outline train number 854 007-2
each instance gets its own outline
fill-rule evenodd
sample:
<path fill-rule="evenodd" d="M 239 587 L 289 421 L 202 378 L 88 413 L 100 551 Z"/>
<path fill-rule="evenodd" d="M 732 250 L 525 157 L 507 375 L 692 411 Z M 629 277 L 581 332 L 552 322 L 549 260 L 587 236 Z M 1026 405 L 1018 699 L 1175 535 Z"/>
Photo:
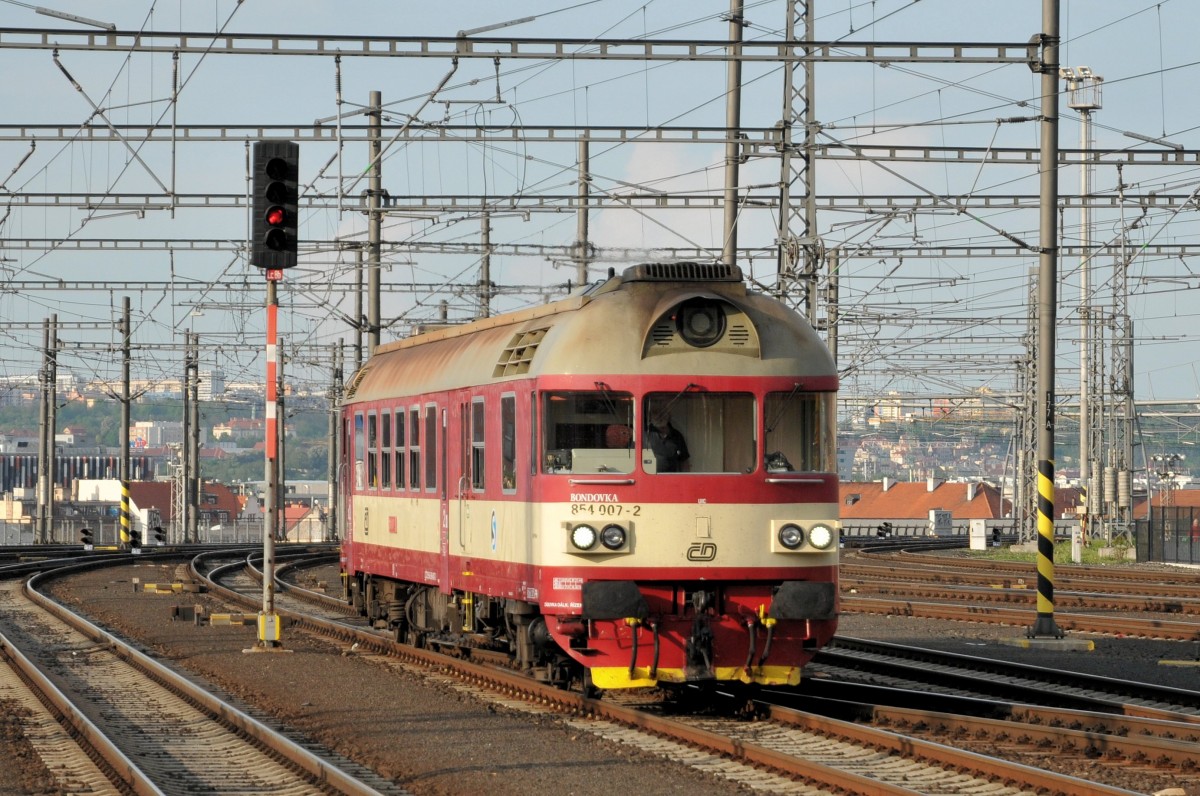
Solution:
<path fill-rule="evenodd" d="M 629 516 L 636 517 L 641 515 L 641 506 L 636 504 L 630 505 L 603 503 L 576 503 L 571 505 L 571 515 L 576 516 L 599 516 L 612 517 Z"/>

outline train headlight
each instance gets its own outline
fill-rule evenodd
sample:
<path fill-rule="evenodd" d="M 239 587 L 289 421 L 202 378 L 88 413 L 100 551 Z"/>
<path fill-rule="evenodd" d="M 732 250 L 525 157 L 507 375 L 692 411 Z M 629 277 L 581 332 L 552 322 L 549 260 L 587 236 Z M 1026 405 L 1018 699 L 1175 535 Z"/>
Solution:
<path fill-rule="evenodd" d="M 598 537 L 596 531 L 593 527 L 584 524 L 576 526 L 571 532 L 571 541 L 574 546 L 581 550 L 588 550 L 595 546 Z"/>
<path fill-rule="evenodd" d="M 610 550 L 617 550 L 621 548 L 625 545 L 627 539 L 627 535 L 624 528 L 615 524 L 609 524 L 602 529 L 600 535 L 601 544 L 606 548 Z"/>
<path fill-rule="evenodd" d="M 790 523 L 782 526 L 778 532 L 778 539 L 781 545 L 787 549 L 792 550 L 798 549 L 804 543 L 804 531 L 798 526 Z"/>
<path fill-rule="evenodd" d="M 723 338 L 726 322 L 724 310 L 720 303 L 702 298 L 693 298 L 681 304 L 676 313 L 676 328 L 683 340 L 694 347 L 703 348 L 711 346 Z"/>
<path fill-rule="evenodd" d="M 833 529 L 826 525 L 822 524 L 816 524 L 809 529 L 809 542 L 812 547 L 823 550 L 828 548 L 833 544 L 835 537 Z"/>

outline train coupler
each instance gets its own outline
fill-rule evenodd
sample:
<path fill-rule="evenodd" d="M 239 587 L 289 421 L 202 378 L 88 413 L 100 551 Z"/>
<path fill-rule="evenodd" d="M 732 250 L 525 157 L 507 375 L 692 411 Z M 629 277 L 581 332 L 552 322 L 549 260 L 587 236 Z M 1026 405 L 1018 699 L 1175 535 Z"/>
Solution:
<path fill-rule="evenodd" d="M 713 647 L 714 637 L 709 622 L 709 617 L 705 614 L 697 615 L 693 623 L 692 633 L 687 642 L 685 650 L 686 660 L 685 672 L 688 680 L 703 680 L 712 679 L 716 676 L 713 667 Z"/>

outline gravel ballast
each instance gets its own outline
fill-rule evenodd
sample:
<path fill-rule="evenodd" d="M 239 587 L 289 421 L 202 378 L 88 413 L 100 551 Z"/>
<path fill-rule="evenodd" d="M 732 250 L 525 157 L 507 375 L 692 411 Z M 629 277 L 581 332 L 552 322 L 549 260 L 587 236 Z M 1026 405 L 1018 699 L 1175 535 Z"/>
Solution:
<path fill-rule="evenodd" d="M 284 645 L 290 653 L 246 655 L 255 640 L 254 627 L 213 627 L 170 621 L 171 606 L 203 603 L 211 610 L 231 610 L 207 595 L 160 595 L 133 591 L 133 579 L 160 583 L 174 578 L 175 566 L 144 563 L 86 574 L 57 591 L 63 602 L 80 605 L 97 621 L 137 640 L 160 659 L 216 684 L 258 715 L 269 714 L 315 741 L 390 778 L 403 789 L 418 796 L 483 792 L 498 796 L 544 792 L 604 796 L 623 790 L 641 796 L 684 793 L 745 794 L 749 790 L 675 761 L 649 755 L 578 729 L 555 714 L 532 715 L 472 696 L 463 689 L 414 672 L 388 658 L 357 653 L 298 631 L 285 630 Z M 1006 645 L 1003 640 L 1023 636 L 1025 629 L 889 616 L 845 614 L 840 621 L 840 635 L 901 643 L 1196 690 L 1200 668 L 1162 665 L 1162 661 L 1195 659 L 1196 644 L 1098 637 L 1094 652 L 1049 652 Z M 28 796 L 58 793 L 20 739 L 20 720 L 6 712 L 0 738 L 0 793 Z"/>

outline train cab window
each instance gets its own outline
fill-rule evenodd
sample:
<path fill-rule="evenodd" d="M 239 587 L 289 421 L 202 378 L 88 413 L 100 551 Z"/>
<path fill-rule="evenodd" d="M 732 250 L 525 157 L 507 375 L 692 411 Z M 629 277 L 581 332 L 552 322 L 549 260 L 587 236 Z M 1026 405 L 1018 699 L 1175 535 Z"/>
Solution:
<path fill-rule="evenodd" d="M 486 472 L 484 455 L 485 451 L 485 405 L 483 397 L 473 398 L 471 409 L 471 483 L 474 491 L 483 491 L 485 487 L 485 476 Z"/>
<path fill-rule="evenodd" d="M 511 395 L 501 396 L 501 476 L 502 490 L 507 493 L 514 492 L 516 487 L 516 421 L 515 396 Z"/>
<path fill-rule="evenodd" d="M 748 473 L 754 471 L 757 442 L 756 404 L 753 395 L 745 393 L 680 392 L 647 393 L 642 408 L 642 441 L 640 456 L 642 468 L 648 473 Z"/>
<path fill-rule="evenodd" d="M 409 413 L 410 422 L 409 445 L 409 485 L 412 490 L 420 490 L 420 467 L 421 459 L 420 436 L 420 410 L 414 406 Z"/>
<path fill-rule="evenodd" d="M 378 424 L 376 412 L 368 412 L 367 419 L 367 488 L 374 489 L 378 487 L 378 468 L 377 464 L 378 454 Z"/>
<path fill-rule="evenodd" d="M 606 388 L 592 391 L 545 392 L 542 397 L 542 471 L 549 473 L 632 473 L 636 464 L 634 432 L 634 400 L 630 393 L 616 392 Z"/>
<path fill-rule="evenodd" d="M 797 388 L 787 392 L 769 393 L 766 397 L 764 417 L 765 425 L 764 466 L 768 472 L 803 471 L 808 472 L 836 472 L 836 420 L 835 397 L 833 393 L 802 393 Z"/>
<path fill-rule="evenodd" d="M 353 443 L 354 447 L 354 468 L 355 490 L 361 490 L 365 488 L 365 455 L 366 457 L 364 414 L 358 411 L 354 417 Z"/>
<path fill-rule="evenodd" d="M 388 490 L 392 489 L 391 472 L 392 451 L 391 432 L 391 421 L 392 417 L 390 412 L 385 411 L 380 414 L 380 483 L 381 489 Z"/>
<path fill-rule="evenodd" d="M 425 412 L 425 434 L 424 441 L 425 479 L 425 488 L 427 492 L 435 491 L 437 487 L 437 425 L 438 411 L 436 405 L 427 405 Z"/>
<path fill-rule="evenodd" d="M 395 413 L 394 427 L 395 431 L 395 454 L 394 458 L 395 468 L 395 483 L 397 491 L 406 488 L 405 473 L 405 413 L 403 409 L 398 409 Z"/>

